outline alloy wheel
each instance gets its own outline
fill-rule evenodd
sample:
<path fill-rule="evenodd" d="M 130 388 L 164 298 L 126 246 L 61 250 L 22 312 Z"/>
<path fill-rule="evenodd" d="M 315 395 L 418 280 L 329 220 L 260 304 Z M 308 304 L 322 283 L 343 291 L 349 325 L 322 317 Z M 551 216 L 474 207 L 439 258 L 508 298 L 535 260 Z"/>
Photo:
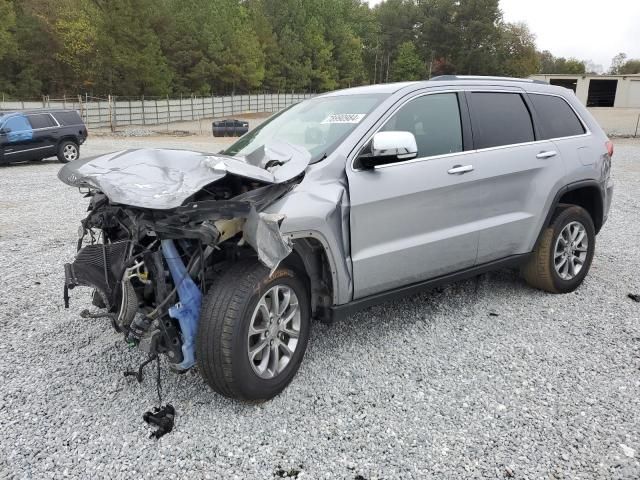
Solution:
<path fill-rule="evenodd" d="M 248 358 L 254 372 L 261 378 L 270 379 L 279 375 L 289 363 L 296 349 L 300 335 L 301 315 L 298 299 L 293 289 L 285 285 L 274 285 L 260 299 L 252 315 L 249 327 L 247 349 Z"/>
<path fill-rule="evenodd" d="M 63 151 L 63 155 L 65 159 L 65 160 L 70 161 L 76 160 L 76 159 L 78 155 L 77 147 L 76 146 L 71 144 L 68 144 L 64 146 Z"/>
<path fill-rule="evenodd" d="M 570 280 L 576 277 L 582 269 L 586 261 L 589 243 L 588 236 L 585 227 L 580 222 L 574 221 L 567 224 L 562 230 L 556 241 L 554 251 L 554 265 L 556 273 L 564 280 Z"/>

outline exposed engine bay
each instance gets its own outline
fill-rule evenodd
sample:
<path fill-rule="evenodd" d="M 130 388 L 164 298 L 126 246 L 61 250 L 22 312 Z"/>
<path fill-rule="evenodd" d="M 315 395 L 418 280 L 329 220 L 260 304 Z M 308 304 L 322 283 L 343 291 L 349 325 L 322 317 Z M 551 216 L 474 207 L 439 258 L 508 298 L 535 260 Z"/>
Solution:
<path fill-rule="evenodd" d="M 245 158 L 176 150 L 129 150 L 69 163 L 60 170 L 59 177 L 63 182 L 81 189 L 89 200 L 88 215 L 81 221 L 75 261 L 65 265 L 65 306 L 69 306 L 69 290 L 82 286 L 93 288 L 93 304 L 102 309 L 129 344 L 138 346 L 150 355 L 166 354 L 174 370 L 185 371 L 195 364 L 195 341 L 202 298 L 227 265 L 247 256 L 255 256 L 272 271 L 291 251 L 291 244 L 279 231 L 284 216 L 262 212 L 266 207 L 287 193 L 299 183 L 310 160 L 309 152 L 299 147 L 284 143 L 275 143 L 261 148 Z"/>

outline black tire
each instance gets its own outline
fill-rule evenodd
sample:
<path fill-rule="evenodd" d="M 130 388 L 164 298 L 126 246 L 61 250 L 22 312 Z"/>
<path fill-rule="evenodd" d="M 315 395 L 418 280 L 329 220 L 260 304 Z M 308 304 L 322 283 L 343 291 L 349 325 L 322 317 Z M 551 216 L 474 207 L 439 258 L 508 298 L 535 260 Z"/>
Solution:
<path fill-rule="evenodd" d="M 302 276 L 288 267 L 280 266 L 271 276 L 268 269 L 254 259 L 247 259 L 234 264 L 220 277 L 205 297 L 200 317 L 196 347 L 197 359 L 199 370 L 206 381 L 216 392 L 231 398 L 246 400 L 264 400 L 272 398 L 282 391 L 293 379 L 302 361 L 309 337 L 310 325 L 310 309 L 308 288 Z M 297 297 L 300 310 L 300 330 L 297 345 L 293 351 L 288 363 L 278 375 L 270 379 L 261 378 L 254 370 L 248 356 L 249 340 L 248 336 L 252 315 L 262 297 L 276 285 L 283 285 L 291 288 Z"/>
<path fill-rule="evenodd" d="M 57 156 L 59 162 L 64 163 L 68 163 L 71 161 L 77 160 L 80 156 L 80 149 L 78 144 L 73 141 L 69 140 L 64 140 L 58 145 Z M 75 152 L 74 158 L 70 158 L 70 152 Z"/>
<path fill-rule="evenodd" d="M 592 219 L 588 212 L 580 206 L 568 205 L 557 208 L 549 226 L 544 229 L 542 236 L 530 260 L 522 267 L 521 272 L 527 283 L 536 288 L 552 293 L 570 293 L 580 286 L 588 272 L 592 261 L 595 249 L 595 230 Z M 560 235 L 567 225 L 573 222 L 577 222 L 584 227 L 588 243 L 585 259 L 580 270 L 573 278 L 567 279 L 562 278 L 556 269 L 555 265 L 556 243 Z"/>

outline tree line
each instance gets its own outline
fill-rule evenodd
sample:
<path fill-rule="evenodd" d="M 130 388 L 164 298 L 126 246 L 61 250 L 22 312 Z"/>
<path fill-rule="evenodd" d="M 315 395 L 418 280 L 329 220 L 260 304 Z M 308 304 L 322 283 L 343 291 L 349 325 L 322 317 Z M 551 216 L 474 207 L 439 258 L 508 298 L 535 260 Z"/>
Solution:
<path fill-rule="evenodd" d="M 522 77 L 537 73 L 584 73 L 586 64 L 575 59 L 556 58 L 549 52 L 537 52 L 534 36 L 525 24 L 504 22 L 498 0 L 386 0 L 371 9 L 364 0 L 0 0 L 0 92 L 16 97 L 73 95 L 84 91 L 91 95 L 152 96 L 258 91 L 322 91 L 351 86 L 392 81 L 422 79 L 444 74 L 504 75 Z"/>

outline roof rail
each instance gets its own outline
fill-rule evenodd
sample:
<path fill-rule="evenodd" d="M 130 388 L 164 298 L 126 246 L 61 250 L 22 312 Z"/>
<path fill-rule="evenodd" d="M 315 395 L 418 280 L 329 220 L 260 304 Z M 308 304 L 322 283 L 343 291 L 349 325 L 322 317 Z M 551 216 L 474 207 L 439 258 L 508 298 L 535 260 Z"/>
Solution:
<path fill-rule="evenodd" d="M 527 79 L 512 77 L 490 76 L 459 75 L 442 75 L 440 76 L 432 77 L 429 81 L 452 81 L 475 80 L 502 81 L 520 82 L 525 83 L 530 83 L 547 84 L 547 82 L 540 80 L 531 79 Z"/>

